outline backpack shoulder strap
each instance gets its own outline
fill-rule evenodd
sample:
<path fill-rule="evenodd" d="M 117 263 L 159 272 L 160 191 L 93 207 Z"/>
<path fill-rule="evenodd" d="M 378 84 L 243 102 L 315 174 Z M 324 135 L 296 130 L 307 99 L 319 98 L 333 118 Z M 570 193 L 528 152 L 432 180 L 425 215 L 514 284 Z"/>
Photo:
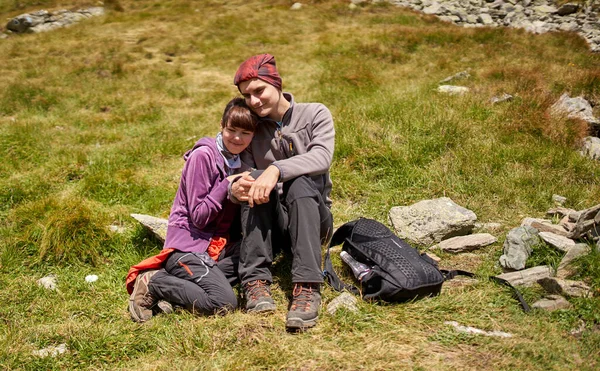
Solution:
<path fill-rule="evenodd" d="M 343 291 L 344 289 L 356 294 L 360 291 L 354 286 L 343 282 L 337 275 L 334 269 L 331 261 L 330 252 L 331 247 L 336 246 L 341 244 L 350 236 L 355 225 L 358 220 L 356 220 L 344 224 L 335 231 L 327 248 L 324 264 L 323 276 L 332 288 L 339 292 Z"/>

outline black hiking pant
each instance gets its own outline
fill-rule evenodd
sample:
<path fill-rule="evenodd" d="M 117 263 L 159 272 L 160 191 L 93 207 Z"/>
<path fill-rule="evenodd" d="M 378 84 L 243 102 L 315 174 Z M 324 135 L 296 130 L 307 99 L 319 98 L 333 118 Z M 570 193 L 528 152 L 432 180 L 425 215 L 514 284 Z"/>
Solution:
<path fill-rule="evenodd" d="M 241 216 L 243 238 L 240 250 L 240 260 L 239 273 L 242 284 L 256 280 L 265 280 L 272 283 L 272 275 L 270 270 L 274 255 L 283 250 L 291 251 L 292 257 L 292 283 L 323 283 L 321 264 L 321 244 L 331 236 L 333 225 L 332 215 L 328 207 L 324 203 L 321 190 L 309 176 L 302 176 L 283 183 L 283 191 L 280 196 L 275 189 L 270 195 L 268 203 L 249 207 L 247 203 L 242 204 Z M 255 172 L 251 175 L 256 179 L 261 172 Z"/>
<path fill-rule="evenodd" d="M 239 282 L 238 271 L 240 241 L 227 245 L 216 263 L 207 253 L 196 253 L 175 251 L 168 257 L 163 268 L 152 277 L 149 284 L 149 292 L 156 297 L 169 302 L 174 305 L 180 306 L 195 314 L 209 315 L 223 311 L 234 310 L 237 306 L 237 298 L 231 286 Z"/>

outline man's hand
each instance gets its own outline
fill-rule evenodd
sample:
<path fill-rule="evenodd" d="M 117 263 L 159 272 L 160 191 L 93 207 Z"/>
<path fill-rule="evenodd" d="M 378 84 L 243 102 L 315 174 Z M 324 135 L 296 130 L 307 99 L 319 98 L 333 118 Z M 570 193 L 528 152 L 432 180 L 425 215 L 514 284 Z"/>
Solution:
<path fill-rule="evenodd" d="M 240 175 L 243 176 L 233 183 L 231 187 L 231 192 L 234 197 L 241 202 L 248 201 L 248 192 L 255 180 L 251 177 L 249 172 L 242 173 L 233 175 L 226 178 L 231 182 L 236 178 L 238 178 Z"/>
<path fill-rule="evenodd" d="M 250 188 L 247 194 L 247 200 L 251 208 L 256 204 L 258 205 L 266 203 L 269 201 L 269 195 L 279 180 L 280 172 L 276 166 L 270 165 L 263 172 L 253 183 Z"/>

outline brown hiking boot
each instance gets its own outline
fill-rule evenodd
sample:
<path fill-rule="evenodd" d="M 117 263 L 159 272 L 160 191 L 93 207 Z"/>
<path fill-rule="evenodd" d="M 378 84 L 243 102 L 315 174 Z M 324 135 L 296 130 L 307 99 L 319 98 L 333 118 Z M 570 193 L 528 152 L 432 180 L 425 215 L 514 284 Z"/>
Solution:
<path fill-rule="evenodd" d="M 249 312 L 254 312 L 258 313 L 271 312 L 276 310 L 276 306 L 271 296 L 270 283 L 264 280 L 256 280 L 246 283 L 244 286 L 244 296 L 247 300 L 246 305 L 246 310 Z"/>
<path fill-rule="evenodd" d="M 286 328 L 293 331 L 303 330 L 315 326 L 317 322 L 319 308 L 321 303 L 320 284 L 316 283 L 295 283 L 293 291 L 293 296 L 291 305 L 287 315 Z"/>
<path fill-rule="evenodd" d="M 156 305 L 158 301 L 149 291 L 148 285 L 152 276 L 158 272 L 158 270 L 148 270 L 150 271 L 145 271 L 137 276 L 132 293 L 129 300 L 129 310 L 132 320 L 136 322 L 145 322 L 152 318 L 153 313 L 152 308 Z"/>

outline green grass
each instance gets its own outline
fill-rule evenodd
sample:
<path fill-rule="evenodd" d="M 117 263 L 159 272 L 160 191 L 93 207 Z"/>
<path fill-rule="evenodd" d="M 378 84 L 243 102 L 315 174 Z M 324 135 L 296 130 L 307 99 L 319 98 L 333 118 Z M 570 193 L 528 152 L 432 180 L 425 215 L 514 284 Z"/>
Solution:
<path fill-rule="evenodd" d="M 497 264 L 506 233 L 526 216 L 543 217 L 554 193 L 568 197 L 567 206 L 578 210 L 593 206 L 600 200 L 600 165 L 577 154 L 579 140 L 587 134 L 584 123 L 548 115 L 548 109 L 564 91 L 600 102 L 600 55 L 590 54 L 583 39 L 568 33 L 533 35 L 513 29 L 462 29 L 389 4 L 367 4 L 351 11 L 343 0 L 308 1 L 300 11 L 289 11 L 290 1 L 107 1 L 107 15 L 50 33 L 13 36 L 0 42 L 0 201 L 0 369 L 20 370 L 57 369 L 492 369 L 595 369 L 600 362 L 600 276 L 597 251 L 580 260 L 578 277 L 592 286 L 596 297 L 571 300 L 575 307 L 567 311 L 522 313 L 507 289 L 483 280 L 447 284 L 439 297 L 401 304 L 359 302 L 359 313 L 321 314 L 317 328 L 295 336 L 284 332 L 284 320 L 290 292 L 289 259 L 277 261 L 274 296 L 279 308 L 273 316 L 257 317 L 240 311 L 224 316 L 196 318 L 186 313 L 157 317 L 142 326 L 129 321 L 124 279 L 129 267 L 162 248 L 128 216 L 139 212 L 167 218 L 183 163 L 181 156 L 199 137 L 216 134 L 223 105 L 238 93 L 232 82 L 237 65 L 252 54 L 268 52 L 276 56 L 284 87 L 300 102 L 320 101 L 329 107 L 335 119 L 336 145 L 333 168 L 333 212 L 336 226 L 363 215 L 386 223 L 390 207 L 445 196 L 474 211 L 481 222 L 500 222 L 499 242 L 474 253 L 462 255 L 441 254 L 441 267 L 471 270 L 483 276 L 501 273 Z M 78 8 L 90 5 L 89 1 L 1 1 L 0 12 L 5 18 L 44 8 Z M 472 89 L 466 97 L 448 97 L 435 92 L 439 80 L 469 68 L 472 77 L 456 82 Z M 443 322 L 452 320 L 468 326 L 513 333 L 512 339 L 500 339 L 461 334 Z M 557 265 L 561 255 L 541 245 L 533 254 L 530 263 Z M 70 351 L 55 358 L 33 358 L 31 351 L 65 342 Z M 59 292 L 38 288 L 36 280 L 51 273 L 58 275 Z M 522 289 L 526 299 L 531 303 L 544 295 L 539 287 Z M 515 97 L 509 102 L 491 106 L 489 98 L 507 92 Z M 322 291 L 325 305 L 337 295 L 327 287 Z M 568 333 L 584 322 L 586 330 L 576 338 Z M 346 280 L 351 277 L 335 256 L 334 263 Z M 83 281 L 89 273 L 101 277 L 94 285 Z M 109 225 L 127 227 L 124 234 L 110 232 Z"/>

